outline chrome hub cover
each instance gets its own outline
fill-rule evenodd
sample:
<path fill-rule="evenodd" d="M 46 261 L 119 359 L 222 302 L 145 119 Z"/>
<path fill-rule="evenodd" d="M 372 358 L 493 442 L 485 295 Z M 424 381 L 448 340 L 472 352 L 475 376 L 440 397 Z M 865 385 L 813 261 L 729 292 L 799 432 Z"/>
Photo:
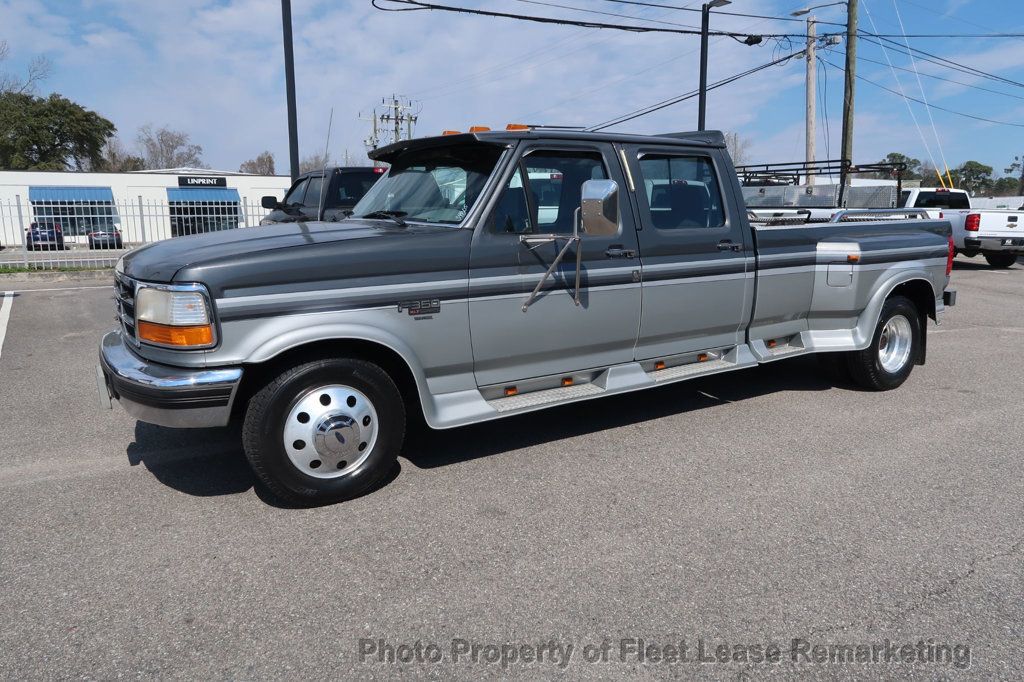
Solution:
<path fill-rule="evenodd" d="M 910 322 L 904 315 L 895 315 L 885 323 L 880 336 L 878 350 L 880 366 L 886 371 L 891 374 L 899 372 L 909 361 L 912 347 L 912 327 Z"/>
<path fill-rule="evenodd" d="M 334 384 L 315 388 L 303 393 L 289 410 L 283 432 L 283 445 L 293 465 L 305 474 L 320 478 L 335 478 L 351 474 L 368 458 L 376 442 L 378 431 L 378 417 L 375 407 L 364 393 L 349 386 Z"/>

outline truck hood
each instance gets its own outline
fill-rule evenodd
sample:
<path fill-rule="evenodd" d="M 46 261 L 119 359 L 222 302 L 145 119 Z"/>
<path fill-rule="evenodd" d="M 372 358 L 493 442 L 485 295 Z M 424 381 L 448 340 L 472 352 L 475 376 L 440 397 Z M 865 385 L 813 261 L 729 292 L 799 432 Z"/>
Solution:
<path fill-rule="evenodd" d="M 409 225 L 402 227 L 388 220 L 350 220 L 339 222 L 296 222 L 225 230 L 188 237 L 180 237 L 145 246 L 125 254 L 122 266 L 125 274 L 136 280 L 159 283 L 198 282 L 206 285 L 216 298 L 233 290 L 266 289 L 335 280 L 405 268 L 422 269 L 422 258 L 433 259 L 439 267 L 466 267 L 472 230 L 440 225 Z"/>

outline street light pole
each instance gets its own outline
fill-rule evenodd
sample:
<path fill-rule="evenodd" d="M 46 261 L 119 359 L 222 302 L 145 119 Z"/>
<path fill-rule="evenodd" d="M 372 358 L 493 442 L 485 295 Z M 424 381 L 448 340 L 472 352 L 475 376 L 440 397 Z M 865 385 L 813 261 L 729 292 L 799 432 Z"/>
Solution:
<path fill-rule="evenodd" d="M 698 117 L 698 131 L 705 131 L 707 89 L 707 73 L 709 30 L 710 9 L 730 4 L 731 0 L 713 0 L 702 5 L 701 43 L 700 58 Z"/>
<path fill-rule="evenodd" d="M 294 65 L 291 12 L 291 0 L 281 0 L 283 32 L 283 44 L 285 64 L 285 75 L 289 144 L 290 175 L 293 183 L 297 178 L 299 173 L 299 159 L 297 129 L 297 120 Z"/>

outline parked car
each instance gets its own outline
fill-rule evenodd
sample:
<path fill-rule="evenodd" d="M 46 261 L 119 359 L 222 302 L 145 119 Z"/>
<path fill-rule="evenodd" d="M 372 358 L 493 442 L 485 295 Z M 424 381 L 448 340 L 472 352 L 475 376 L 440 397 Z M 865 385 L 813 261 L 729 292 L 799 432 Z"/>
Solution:
<path fill-rule="evenodd" d="M 261 221 L 261 225 L 312 220 L 339 220 L 344 218 L 347 211 L 351 210 L 386 170 L 381 167 L 337 167 L 325 169 L 330 184 L 324 189 L 323 182 L 325 171 L 317 170 L 300 175 L 281 202 L 272 196 L 263 196 L 261 206 L 272 211 Z"/>
<path fill-rule="evenodd" d="M 27 250 L 61 250 L 65 249 L 65 244 L 61 226 L 58 224 L 41 225 L 37 223 L 31 223 L 30 228 L 26 232 L 26 240 L 25 242 Z"/>
<path fill-rule="evenodd" d="M 391 167 L 342 222 L 307 222 L 301 231 L 259 227 L 162 242 L 124 255 L 114 269 L 119 327 L 102 338 L 97 376 L 101 397 L 116 400 L 139 420 L 175 427 L 214 427 L 242 417 L 242 445 L 256 475 L 281 498 L 298 504 L 342 500 L 368 491 L 391 471 L 404 439 L 408 413 L 421 413 L 430 427 L 444 429 L 696 378 L 811 353 L 826 353 L 843 363 L 857 383 L 871 390 L 895 389 L 926 359 L 927 322 L 955 303 L 955 292 L 947 289 L 954 255 L 948 221 L 875 219 L 819 225 L 751 227 L 721 132 L 645 136 L 536 128 L 451 135 L 404 141 L 372 152 Z M 544 201 L 533 183 L 544 177 Z"/>
<path fill-rule="evenodd" d="M 116 229 L 96 231 L 88 233 L 88 245 L 90 249 L 123 249 L 123 243 L 120 231 Z"/>

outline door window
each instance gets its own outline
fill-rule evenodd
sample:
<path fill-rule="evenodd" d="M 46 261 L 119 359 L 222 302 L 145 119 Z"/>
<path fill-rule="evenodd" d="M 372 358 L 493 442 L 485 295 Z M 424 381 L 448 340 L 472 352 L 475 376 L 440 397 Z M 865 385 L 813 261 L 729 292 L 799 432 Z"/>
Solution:
<path fill-rule="evenodd" d="M 725 225 L 725 215 L 718 180 L 709 158 L 699 156 L 645 155 L 639 161 L 640 171 L 647 200 L 647 222 L 660 230 L 721 227 Z"/>
<path fill-rule="evenodd" d="M 568 234 L 572 232 L 575 212 L 580 206 L 583 182 L 592 179 L 607 179 L 609 175 L 601 154 L 596 151 L 572 151 L 538 150 L 525 154 L 498 203 L 494 215 L 494 229 L 499 232 Z"/>
<path fill-rule="evenodd" d="M 283 202 L 286 205 L 297 204 L 301 206 L 308 182 L 308 178 L 299 181 L 288 193 Z"/>
<path fill-rule="evenodd" d="M 322 176 L 314 176 L 309 178 L 303 205 L 309 208 L 318 208 L 321 200 Z"/>

